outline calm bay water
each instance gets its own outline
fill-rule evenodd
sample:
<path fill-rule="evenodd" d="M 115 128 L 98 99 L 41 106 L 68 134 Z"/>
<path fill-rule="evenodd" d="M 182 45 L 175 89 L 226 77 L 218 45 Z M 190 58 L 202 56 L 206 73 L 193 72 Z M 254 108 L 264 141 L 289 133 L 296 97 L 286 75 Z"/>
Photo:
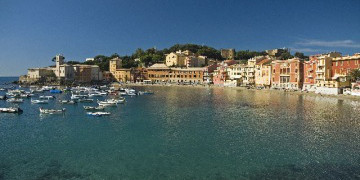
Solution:
<path fill-rule="evenodd" d="M 335 98 L 288 94 L 270 91 L 255 91 L 217 88 L 213 89 L 182 87 L 137 87 L 143 89 L 154 91 L 154 95 L 140 96 L 127 99 L 126 103 L 110 109 L 112 115 L 108 117 L 90 117 L 86 115 L 82 104 L 74 105 L 61 105 L 55 102 L 43 107 L 67 108 L 65 115 L 55 115 L 39 116 L 38 105 L 31 105 L 29 100 L 19 106 L 25 111 L 21 115 L 12 114 L 0 114 L 0 179 L 297 179 L 360 179 L 360 101 L 340 100 Z M 10 106 L 4 101 L 0 101 L 0 107 Z M 67 94 L 60 94 L 57 99 L 66 98 Z"/>

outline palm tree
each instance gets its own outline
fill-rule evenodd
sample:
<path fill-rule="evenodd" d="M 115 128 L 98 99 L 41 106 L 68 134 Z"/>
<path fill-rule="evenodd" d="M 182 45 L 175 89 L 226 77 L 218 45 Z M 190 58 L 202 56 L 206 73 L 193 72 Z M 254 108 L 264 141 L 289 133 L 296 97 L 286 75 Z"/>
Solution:
<path fill-rule="evenodd" d="M 349 76 L 350 74 L 351 80 L 351 81 L 355 82 L 356 81 L 360 81 L 360 69 L 354 69 L 350 72 Z"/>

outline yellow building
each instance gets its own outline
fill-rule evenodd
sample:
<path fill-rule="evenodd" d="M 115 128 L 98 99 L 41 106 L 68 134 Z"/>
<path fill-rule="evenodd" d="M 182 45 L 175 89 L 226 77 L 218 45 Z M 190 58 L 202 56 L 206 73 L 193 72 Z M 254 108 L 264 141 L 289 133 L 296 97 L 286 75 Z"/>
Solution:
<path fill-rule="evenodd" d="M 323 54 L 317 57 L 316 62 L 316 80 L 315 78 L 316 86 L 319 87 L 335 87 L 336 82 L 330 82 L 334 80 L 332 80 L 332 60 L 336 57 L 340 57 L 341 55 L 340 53 L 334 52 L 330 52 L 332 53 L 324 54 Z"/>
<path fill-rule="evenodd" d="M 186 62 L 185 61 L 186 55 L 181 53 L 181 50 L 180 53 L 176 52 L 177 53 L 171 52 L 171 53 L 166 55 L 166 66 L 186 66 Z"/>
<path fill-rule="evenodd" d="M 166 57 L 165 62 L 166 66 L 171 67 L 175 66 L 180 67 L 201 67 L 205 65 L 207 57 L 205 56 L 198 56 L 188 50 L 184 51 L 178 50 L 180 51 L 172 52 L 171 53 L 166 55 Z"/>
<path fill-rule="evenodd" d="M 271 64 L 272 60 L 268 59 L 265 59 L 261 61 L 257 63 L 256 62 L 255 69 L 255 86 L 258 87 L 271 87 L 271 76 L 272 68 Z"/>
<path fill-rule="evenodd" d="M 116 81 L 123 82 L 133 81 L 132 80 L 132 76 L 131 75 L 132 69 L 130 69 L 122 68 L 122 60 L 120 58 L 116 57 L 116 58 L 110 60 L 109 63 L 109 70 L 111 74 L 112 74 Z"/>
<path fill-rule="evenodd" d="M 204 75 L 206 71 L 206 68 L 197 68 L 193 67 L 187 68 L 170 68 L 168 67 L 164 64 L 155 64 L 148 68 L 147 69 L 148 79 L 152 81 L 154 83 L 181 83 L 198 84 L 202 84 L 204 81 Z"/>

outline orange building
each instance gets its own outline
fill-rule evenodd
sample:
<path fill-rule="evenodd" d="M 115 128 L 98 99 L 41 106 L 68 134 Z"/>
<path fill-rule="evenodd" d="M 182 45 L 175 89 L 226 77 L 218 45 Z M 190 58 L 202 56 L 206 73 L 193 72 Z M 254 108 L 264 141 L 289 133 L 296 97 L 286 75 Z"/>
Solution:
<path fill-rule="evenodd" d="M 272 88 L 299 89 L 301 89 L 303 85 L 303 62 L 298 58 L 292 58 L 294 59 L 282 60 L 276 60 L 272 62 Z"/>
<path fill-rule="evenodd" d="M 202 84 L 204 81 L 204 75 L 207 70 L 205 69 L 207 68 L 170 68 L 168 67 L 164 64 L 155 64 L 147 68 L 147 78 L 153 82 L 154 83 L 181 83 L 198 84 Z"/>
<path fill-rule="evenodd" d="M 316 78 L 317 60 L 317 56 L 310 56 L 309 59 L 309 61 L 304 61 L 304 71 L 303 75 L 304 77 L 303 90 L 311 91 L 315 91 L 316 89 Z"/>

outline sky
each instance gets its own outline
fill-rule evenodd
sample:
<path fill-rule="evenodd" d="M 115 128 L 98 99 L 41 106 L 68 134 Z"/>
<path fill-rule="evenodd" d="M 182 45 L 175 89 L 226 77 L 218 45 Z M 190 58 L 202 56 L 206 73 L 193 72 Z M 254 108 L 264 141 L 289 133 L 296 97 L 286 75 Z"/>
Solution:
<path fill-rule="evenodd" d="M 61 53 L 69 60 L 83 61 L 87 58 L 101 54 L 108 55 L 115 53 L 122 55 L 130 55 L 138 48 L 146 49 L 153 47 L 160 49 L 166 48 L 178 43 L 191 43 L 211 46 L 218 49 L 223 48 L 234 48 L 238 50 L 255 50 L 259 51 L 285 47 L 290 48 L 292 53 L 299 51 L 308 55 L 334 51 L 338 51 L 345 55 L 360 52 L 360 0 L 278 0 L 274 1 L 262 0 L 130 0 L 126 1 L 118 0 L 0 0 L 0 76 L 18 76 L 26 73 L 28 68 L 41 67 L 52 65 L 51 59 L 57 54 Z"/>

